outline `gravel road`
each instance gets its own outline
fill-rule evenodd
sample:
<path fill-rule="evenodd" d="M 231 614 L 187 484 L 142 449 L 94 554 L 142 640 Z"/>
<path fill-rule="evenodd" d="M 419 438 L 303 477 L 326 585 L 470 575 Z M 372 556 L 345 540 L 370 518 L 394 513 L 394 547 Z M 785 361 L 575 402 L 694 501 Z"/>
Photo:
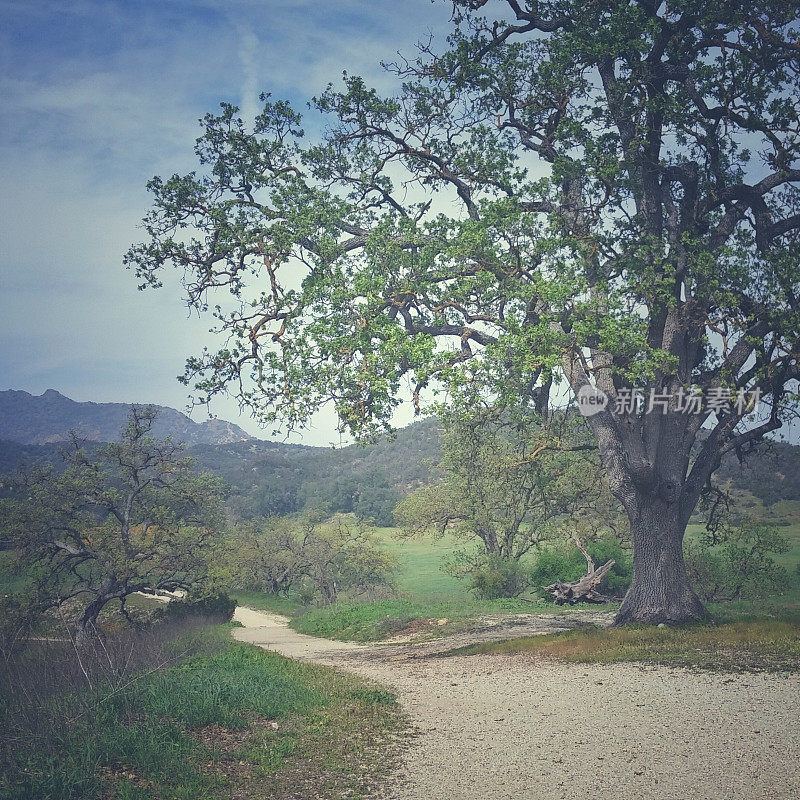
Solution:
<path fill-rule="evenodd" d="M 246 627 L 234 630 L 236 638 L 293 657 L 331 665 L 390 686 L 418 730 L 400 770 L 381 795 L 381 800 L 697 800 L 796 800 L 800 794 L 800 675 L 728 675 L 632 665 L 571 665 L 519 655 L 432 657 L 436 651 L 467 643 L 468 634 L 427 644 L 361 645 L 303 636 L 288 628 L 287 619 L 239 607 L 234 617 Z M 540 633 L 548 626 L 541 618 L 534 623 Z"/>

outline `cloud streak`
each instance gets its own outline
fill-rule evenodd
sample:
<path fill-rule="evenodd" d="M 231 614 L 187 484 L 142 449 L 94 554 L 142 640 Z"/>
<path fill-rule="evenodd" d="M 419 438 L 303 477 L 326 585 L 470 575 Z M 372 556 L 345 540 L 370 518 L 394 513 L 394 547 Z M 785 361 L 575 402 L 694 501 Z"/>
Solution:
<path fill-rule="evenodd" d="M 383 91 L 393 85 L 394 78 L 383 73 L 378 63 L 399 49 L 408 50 L 449 15 L 449 2 L 364 3 L 351 0 L 325 4 L 309 0 L 97 0 L 0 2 L 0 90 L 5 98 L 0 110 L 0 241 L 0 388 L 19 388 L 38 393 L 52 386 L 80 400 L 150 401 L 182 408 L 187 391 L 175 381 L 186 357 L 212 342 L 207 322 L 187 317 L 176 276 L 162 292 L 136 293 L 134 277 L 120 266 L 125 249 L 142 237 L 136 226 L 150 203 L 144 185 L 151 176 L 195 169 L 193 142 L 199 134 L 198 119 L 224 100 L 239 105 L 249 122 L 257 113 L 259 92 L 290 100 L 306 117 L 306 130 L 318 130 L 322 123 L 304 108 L 309 97 L 340 78 L 342 70 L 360 74 Z M 304 440 L 324 444 L 335 438 L 332 415 L 326 414 Z M 256 433 L 254 424 L 238 419 L 236 404 L 222 401 L 214 410 Z"/>

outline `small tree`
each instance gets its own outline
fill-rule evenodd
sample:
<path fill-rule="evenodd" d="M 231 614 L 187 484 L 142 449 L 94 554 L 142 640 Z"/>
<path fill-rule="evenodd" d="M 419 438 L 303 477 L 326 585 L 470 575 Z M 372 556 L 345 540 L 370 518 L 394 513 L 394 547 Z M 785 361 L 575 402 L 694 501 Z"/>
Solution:
<path fill-rule="evenodd" d="M 81 604 L 75 621 L 76 637 L 82 641 L 96 632 L 98 615 L 111 601 L 119 601 L 122 613 L 127 615 L 125 601 L 133 592 L 161 592 L 192 589 L 209 575 L 209 550 L 221 507 L 222 491 L 220 481 L 209 474 L 193 475 L 193 460 L 184 455 L 183 446 L 169 439 L 161 440 L 149 436 L 157 412 L 150 408 L 133 408 L 120 442 L 101 445 L 90 458 L 75 436 L 62 454 L 67 468 L 57 476 L 52 469 L 36 468 L 16 476 L 14 496 L 0 505 L 0 524 L 22 553 L 22 562 L 37 578 L 41 607 L 61 607 L 71 601 Z"/>
<path fill-rule="evenodd" d="M 232 563 L 233 581 L 245 588 L 251 588 L 271 594 L 287 594 L 291 591 L 299 591 L 307 600 L 328 604 L 336 601 L 342 593 L 358 595 L 390 586 L 391 574 L 395 568 L 395 560 L 381 548 L 366 526 L 359 521 L 340 516 L 328 520 L 323 512 L 310 510 L 295 518 L 273 518 L 252 522 L 234 530 L 229 559 Z"/>
<path fill-rule="evenodd" d="M 340 517 L 326 523 L 321 523 L 308 516 L 300 523 L 307 563 L 305 574 L 309 586 L 313 588 L 312 597 L 323 604 L 335 602 L 342 592 L 354 596 L 372 592 L 382 586 L 388 587 L 391 572 L 395 569 L 396 563 L 392 556 L 381 549 L 367 527 L 360 523 Z"/>
<path fill-rule="evenodd" d="M 543 429 L 533 416 L 522 414 L 517 416 L 452 412 L 443 415 L 443 479 L 406 497 L 394 510 L 406 536 L 447 533 L 464 542 L 477 542 L 477 550 L 459 552 L 447 565 L 448 572 L 469 578 L 480 596 L 514 596 L 526 587 L 519 561 L 545 541 L 591 523 L 598 529 L 605 527 L 616 514 L 610 494 L 605 491 L 594 446 L 579 440 L 583 431 L 580 421 L 567 416 Z"/>
<path fill-rule="evenodd" d="M 298 527 L 296 521 L 283 517 L 270 517 L 258 520 L 252 520 L 237 526 L 231 531 L 227 549 L 227 560 L 230 564 L 233 583 L 241 588 L 258 590 L 273 595 L 286 595 L 292 590 L 297 588 L 307 566 L 307 558 L 303 551 L 303 539 L 298 536 Z"/>

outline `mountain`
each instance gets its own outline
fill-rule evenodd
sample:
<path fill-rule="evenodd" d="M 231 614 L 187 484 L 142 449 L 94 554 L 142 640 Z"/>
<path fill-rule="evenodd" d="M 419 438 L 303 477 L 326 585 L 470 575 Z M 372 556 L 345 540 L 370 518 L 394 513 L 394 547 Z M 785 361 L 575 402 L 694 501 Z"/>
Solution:
<path fill-rule="evenodd" d="M 209 470 L 220 476 L 234 489 L 229 504 L 233 516 L 240 518 L 292 513 L 313 505 L 341 512 L 353 511 L 390 525 L 391 510 L 400 497 L 435 479 L 441 454 L 440 429 L 435 418 L 418 421 L 397 432 L 396 439 L 387 439 L 370 446 L 315 447 L 254 439 L 236 426 L 218 419 L 197 423 L 174 409 L 161 407 L 154 433 L 158 436 L 170 435 L 188 444 L 200 470 Z M 0 391 L 0 496 L 4 487 L 2 478 L 24 463 L 60 464 L 59 445 L 71 429 L 90 441 L 117 441 L 131 406 L 127 404 L 77 403 L 51 389 L 37 397 L 21 391 Z M 741 465 L 733 453 L 726 455 L 713 482 L 728 492 L 736 510 L 778 524 L 795 521 L 800 513 L 800 447 L 768 440 Z"/>
<path fill-rule="evenodd" d="M 354 511 L 389 525 L 392 508 L 401 497 L 434 479 L 441 456 L 440 429 L 437 419 L 427 418 L 401 428 L 394 439 L 384 439 L 368 446 L 320 447 L 256 440 L 226 445 L 199 445 L 191 448 L 190 453 L 198 462 L 198 469 L 211 471 L 223 478 L 236 490 L 230 504 L 235 516 L 243 518 L 290 513 L 312 506 L 343 512 Z"/>
<path fill-rule="evenodd" d="M 124 403 L 75 402 L 52 388 L 38 396 L 15 390 L 0 391 L 0 439 L 26 445 L 41 445 L 67 441 L 70 429 L 84 439 L 101 442 L 118 440 L 133 405 Z M 160 437 L 171 436 L 190 445 L 216 445 L 247 441 L 253 439 L 236 425 L 222 420 L 212 419 L 199 423 L 192 420 L 186 415 L 169 407 L 153 406 L 160 412 L 153 427 L 153 435 Z"/>
<path fill-rule="evenodd" d="M 384 525 L 392 524 L 392 510 L 401 496 L 433 479 L 432 467 L 440 460 L 439 426 L 434 418 L 417 422 L 400 431 L 396 439 L 385 439 L 371 446 L 315 447 L 255 439 L 230 423 L 214 420 L 198 424 L 174 409 L 155 406 L 160 412 L 153 429 L 158 437 L 170 435 L 189 444 L 189 452 L 197 461 L 197 471 L 211 471 L 223 478 L 232 489 L 228 507 L 234 518 L 287 514 L 312 506 L 346 513 L 352 511 Z M 90 452 L 97 442 L 118 440 L 131 406 L 127 404 L 79 403 L 51 389 L 37 397 L 22 391 L 0 391 L 0 498 L 9 490 L 3 478 L 25 464 L 51 464 L 57 471 L 64 468 L 60 448 L 71 429 L 87 441 Z"/>

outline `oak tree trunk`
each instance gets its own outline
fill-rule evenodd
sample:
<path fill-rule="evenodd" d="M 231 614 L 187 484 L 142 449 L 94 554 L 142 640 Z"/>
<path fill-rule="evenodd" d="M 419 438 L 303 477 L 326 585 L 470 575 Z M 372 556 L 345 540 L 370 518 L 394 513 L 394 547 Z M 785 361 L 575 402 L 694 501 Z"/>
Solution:
<path fill-rule="evenodd" d="M 75 641 L 77 645 L 82 646 L 86 644 L 101 633 L 97 623 L 98 617 L 104 606 L 109 602 L 110 598 L 103 595 L 97 595 L 87 606 L 75 622 Z"/>
<path fill-rule="evenodd" d="M 684 519 L 689 515 L 680 514 L 675 503 L 643 502 L 630 516 L 633 550 L 633 579 L 615 620 L 615 626 L 631 623 L 651 624 L 678 624 L 703 619 L 708 613 L 691 587 L 685 566 L 682 544 L 686 526 Z"/>

